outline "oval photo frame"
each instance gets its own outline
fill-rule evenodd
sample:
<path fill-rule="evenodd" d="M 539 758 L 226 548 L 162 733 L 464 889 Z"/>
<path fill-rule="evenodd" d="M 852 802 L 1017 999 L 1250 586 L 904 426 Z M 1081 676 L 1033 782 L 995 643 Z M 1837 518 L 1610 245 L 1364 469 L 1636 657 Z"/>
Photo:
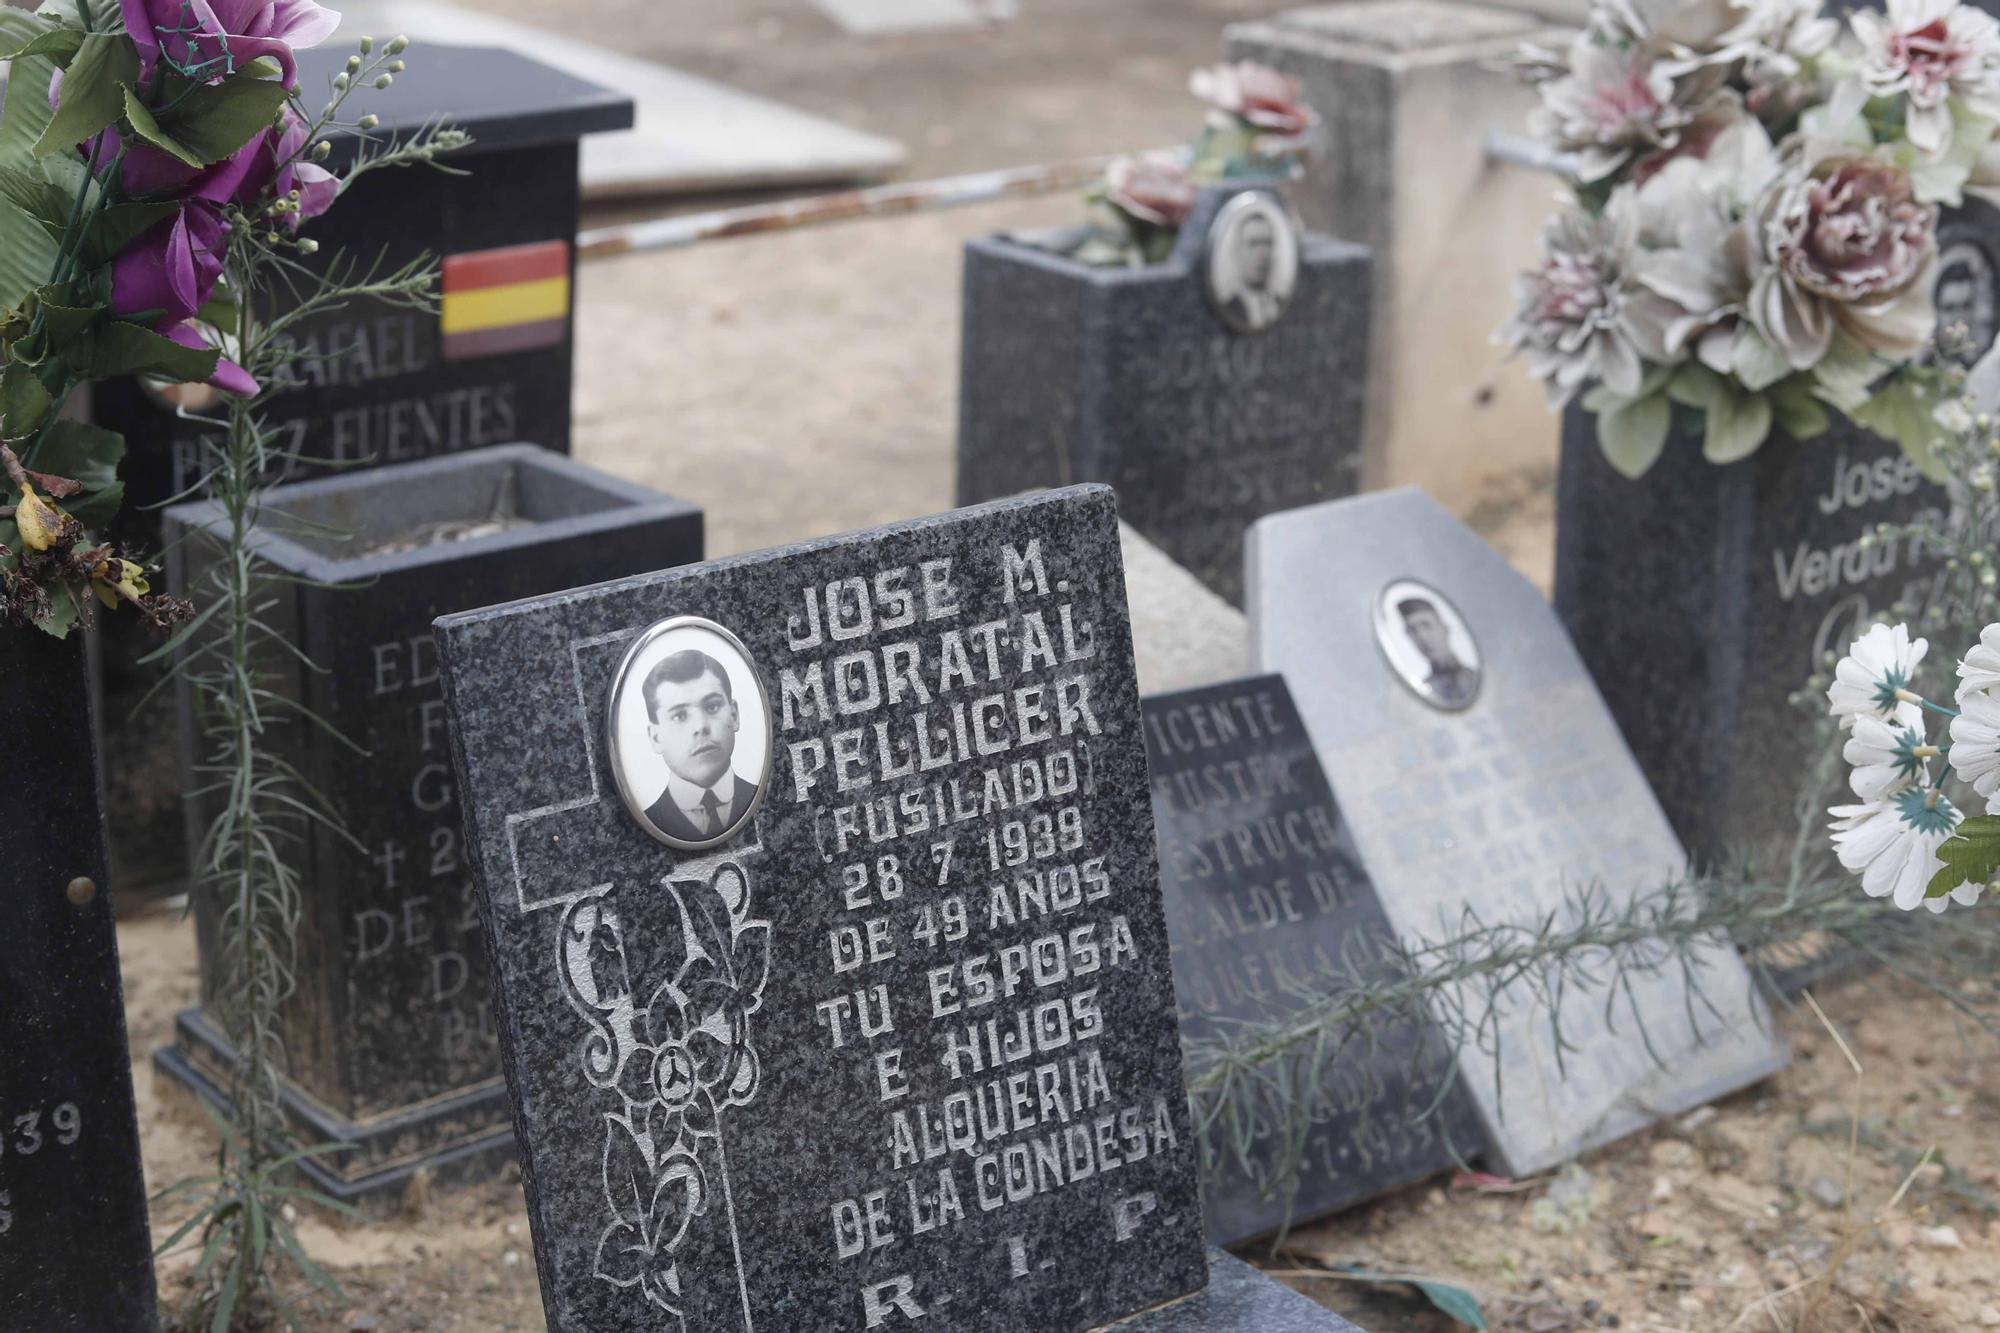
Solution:
<path fill-rule="evenodd" d="M 1212 310 L 1225 325 L 1239 334 L 1256 334 L 1271 328 L 1283 318 L 1295 294 L 1302 261 L 1302 233 L 1296 215 L 1281 195 L 1253 188 L 1231 196 L 1218 210 L 1208 228 L 1202 259 L 1204 294 Z M 1251 223 L 1264 222 L 1270 234 L 1261 244 Z"/>
<path fill-rule="evenodd" d="M 1440 712 L 1463 712 L 1479 700 L 1484 680 L 1483 656 L 1467 622 L 1452 602 L 1436 589 L 1416 579 L 1392 579 L 1376 597 L 1372 616 L 1377 644 L 1390 668 L 1412 694 Z"/>
<path fill-rule="evenodd" d="M 679 851 L 710 851 L 734 840 L 754 820 L 770 784 L 773 744 L 771 711 L 762 678 L 742 641 L 724 626 L 699 616 L 674 616 L 650 625 L 631 643 L 614 674 L 606 706 L 606 745 L 614 781 L 628 812 L 650 837 Z M 645 697 L 648 680 L 654 680 L 655 693 L 667 695 L 664 715 L 654 715 L 659 701 Z M 696 820 L 720 819 L 720 826 L 704 828 Z"/>

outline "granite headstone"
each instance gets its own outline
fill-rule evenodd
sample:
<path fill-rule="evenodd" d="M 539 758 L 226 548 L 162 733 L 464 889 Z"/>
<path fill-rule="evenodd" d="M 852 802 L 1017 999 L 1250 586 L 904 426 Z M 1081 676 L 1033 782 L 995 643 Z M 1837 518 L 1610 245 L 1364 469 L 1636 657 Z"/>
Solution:
<path fill-rule="evenodd" d="M 1681 875 L 1686 857 L 1560 623 L 1535 589 L 1465 527 L 1420 492 L 1398 489 L 1262 519 L 1248 541 L 1253 652 L 1259 668 L 1285 674 L 1392 926 L 1409 942 L 1437 942 L 1463 929 L 1468 911 L 1488 922 L 1569 921 L 1573 894 L 1590 888 L 1615 905 Z M 1460 1043 L 1460 1070 L 1505 1170 L 1524 1175 L 1770 1074 L 1787 1061 L 1745 967 L 1725 939 L 1696 950 L 1703 1001 L 1692 1002 L 1679 970 L 1632 973 L 1618 991 L 1573 972 L 1560 1018 L 1567 1047 L 1559 1061 L 1546 1008 L 1517 989 L 1499 993 L 1495 1029 Z M 1475 1017 L 1486 1008 L 1480 993 L 1458 992 Z"/>
<path fill-rule="evenodd" d="M 1636 481 L 1619 474 L 1601 455 L 1593 416 L 1575 407 L 1565 415 L 1558 485 L 1555 602 L 1564 623 L 1672 823 L 1698 863 L 1709 865 L 1749 858 L 1768 866 L 1785 862 L 1798 832 L 1799 774 L 1811 761 L 1809 732 L 1791 698 L 1870 622 L 1902 602 L 1921 605 L 1939 568 L 1936 560 L 1911 540 L 1862 543 L 1878 525 L 1907 523 L 1946 500 L 1897 446 L 1837 415 L 1826 434 L 1802 441 L 1776 434 L 1749 459 L 1719 467 L 1702 456 L 1699 438 L 1677 427 L 1656 465 Z M 1992 347 L 2000 298 L 2000 211 L 1974 200 L 1940 222 L 1936 294 L 1941 328 L 1963 328 L 1969 365 Z"/>
<path fill-rule="evenodd" d="M 1088 486 L 440 619 L 437 628 L 545 1306 L 552 1330 L 950 1328 L 1073 1333 L 1203 1292 L 1207 1271 L 1111 492 Z M 1286 1295 L 1227 1274 L 1214 1308 L 1265 1313 L 1271 1322 L 1197 1327 L 1289 1328 Z"/>
<path fill-rule="evenodd" d="M 12 759 L 0 780 L 0 855 L 9 919 L 0 936 L 0 1326 L 29 1333 L 150 1333 L 159 1323 L 115 930 L 106 882 L 105 839 L 82 633 L 58 641 L 30 628 L 0 628 L 0 717 L 6 717 Z"/>
<path fill-rule="evenodd" d="M 421 1167 L 441 1180 L 491 1169 L 512 1154 L 512 1137 L 446 734 L 445 710 L 430 623 L 439 614 L 701 559 L 704 523 L 700 509 L 531 445 L 512 445 L 279 487 L 266 494 L 253 550 L 261 576 L 271 580 L 269 619 L 285 628 L 312 668 L 285 654 L 269 663 L 274 691 L 329 723 L 346 745 L 304 724 L 273 729 L 279 754 L 337 809 L 346 837 L 317 824 L 304 830 L 300 864 L 305 888 L 295 989 L 282 1014 L 290 1070 L 280 1089 L 298 1141 L 345 1149 L 307 1159 L 303 1167 L 334 1197 L 394 1203 L 404 1181 Z M 165 1073 L 213 1098 L 226 1086 L 233 1053 L 217 1025 L 199 1008 L 179 1016 L 175 1044 L 156 1056 Z M 200 593 L 228 522 L 212 501 L 169 510 L 174 590 Z M 186 789 L 215 791 L 187 685 L 180 692 Z M 207 998 L 212 992 L 220 904 L 200 893 L 194 909 Z M 199 846 L 215 801 L 189 799 L 190 843 Z"/>
<path fill-rule="evenodd" d="M 1140 268 L 1097 267 L 1005 236 L 968 241 L 965 258 L 957 495 L 961 505 L 1048 486 L 1100 480 L 1116 487 L 1124 519 L 1213 589 L 1240 606 L 1242 532 L 1257 515 L 1356 490 L 1366 380 L 1372 262 L 1366 249 L 1298 229 L 1268 186 L 1207 190 L 1189 218 L 1168 261 Z M 1272 287 L 1290 293 L 1260 329 L 1232 324 L 1229 303 L 1209 299 L 1214 254 L 1228 256 L 1243 227 L 1227 225 L 1230 206 L 1245 198 L 1270 203 L 1294 262 L 1275 266 Z"/>
<path fill-rule="evenodd" d="M 1143 714 L 1181 1028 L 1185 1037 L 1218 1037 L 1249 1024 L 1282 1021 L 1330 982 L 1394 977 L 1389 924 L 1283 678 L 1264 676 L 1144 699 Z M 1302 1108 L 1260 1097 L 1252 1120 L 1264 1131 L 1248 1153 L 1222 1152 L 1203 1176 L 1207 1234 L 1216 1244 L 1233 1244 L 1356 1202 L 1449 1168 L 1483 1146 L 1471 1108 L 1451 1087 L 1450 1052 L 1423 1022 L 1400 1022 L 1362 1033 L 1333 1060 L 1303 1106 L 1311 1126 L 1297 1145 L 1279 1127 Z M 1277 1090 L 1276 1082 L 1238 1095 Z"/>

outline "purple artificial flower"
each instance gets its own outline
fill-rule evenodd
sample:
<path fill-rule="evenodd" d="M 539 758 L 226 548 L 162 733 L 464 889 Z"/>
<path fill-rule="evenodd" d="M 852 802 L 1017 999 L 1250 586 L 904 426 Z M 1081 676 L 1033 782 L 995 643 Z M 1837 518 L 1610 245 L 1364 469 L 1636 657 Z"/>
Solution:
<path fill-rule="evenodd" d="M 297 77 L 293 50 L 316 45 L 334 33 L 341 16 L 311 0 L 120 0 L 126 27 L 141 55 L 141 79 L 148 79 L 161 59 L 186 76 L 212 81 L 231 75 L 259 57 L 269 56 L 279 64 L 286 88 L 296 87 Z"/>
<path fill-rule="evenodd" d="M 258 392 L 259 384 L 242 366 L 226 357 L 219 356 L 216 373 L 206 382 L 216 389 L 249 398 Z M 185 347 L 202 351 L 215 350 L 214 345 L 204 339 L 194 324 L 183 322 L 172 327 L 161 330 L 164 336 Z"/>
<path fill-rule="evenodd" d="M 120 316 L 147 311 L 162 311 L 155 326 L 164 329 L 188 320 L 209 299 L 221 275 L 227 224 L 216 205 L 189 199 L 172 215 L 136 237 L 112 261 L 112 309 Z"/>

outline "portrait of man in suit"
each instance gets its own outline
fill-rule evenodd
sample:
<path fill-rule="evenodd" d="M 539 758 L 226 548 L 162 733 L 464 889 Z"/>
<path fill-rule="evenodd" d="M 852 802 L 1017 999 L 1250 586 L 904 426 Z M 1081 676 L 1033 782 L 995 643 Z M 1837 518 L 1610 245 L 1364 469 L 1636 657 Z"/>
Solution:
<path fill-rule="evenodd" d="M 692 851 L 721 844 L 745 827 L 759 802 L 768 768 L 769 722 L 761 687 L 738 641 L 718 625 L 686 618 L 655 625 L 632 647 L 614 688 L 611 709 L 616 751 L 614 766 L 626 804 L 656 838 Z"/>
<path fill-rule="evenodd" d="M 754 803 L 759 787 L 736 773 L 731 765 L 742 720 L 728 675 L 720 663 L 698 649 L 685 649 L 665 657 L 646 674 L 642 688 L 650 719 L 649 733 L 654 749 L 665 762 L 668 772 L 666 789 L 647 811 L 647 817 L 665 832 L 685 842 L 700 843 L 718 838 Z"/>
<path fill-rule="evenodd" d="M 1236 195 L 1220 210 L 1212 227 L 1206 279 L 1209 300 L 1224 323 L 1238 332 L 1254 333 L 1276 324 L 1291 300 L 1298 270 L 1298 237 L 1290 217 L 1277 197 L 1258 190 Z"/>
<path fill-rule="evenodd" d="M 1472 706 L 1479 694 L 1484 674 L 1477 646 L 1464 619 L 1443 595 L 1419 581 L 1405 579 L 1392 582 L 1378 597 L 1375 612 L 1375 635 L 1391 667 L 1413 693 L 1437 709 L 1456 712 Z"/>
<path fill-rule="evenodd" d="M 1478 688 L 1478 673 L 1457 660 L 1450 643 L 1449 633 L 1435 604 L 1423 597 L 1404 598 L 1398 605 L 1407 635 L 1430 666 L 1425 685 L 1440 703 L 1451 708 L 1460 708 L 1471 701 Z"/>

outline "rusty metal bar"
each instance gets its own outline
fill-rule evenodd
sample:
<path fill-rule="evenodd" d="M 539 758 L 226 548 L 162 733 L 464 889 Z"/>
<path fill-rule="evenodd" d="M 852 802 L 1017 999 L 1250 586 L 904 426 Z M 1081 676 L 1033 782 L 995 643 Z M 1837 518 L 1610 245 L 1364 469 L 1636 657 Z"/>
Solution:
<path fill-rule="evenodd" d="M 1057 163 L 967 174 L 683 215 L 587 230 L 577 236 L 579 258 L 598 259 L 636 253 L 685 247 L 711 240 L 784 231 L 851 219 L 904 215 L 1016 197 L 1028 197 L 1082 186 L 1100 177 L 1113 157 L 1103 156 Z"/>

